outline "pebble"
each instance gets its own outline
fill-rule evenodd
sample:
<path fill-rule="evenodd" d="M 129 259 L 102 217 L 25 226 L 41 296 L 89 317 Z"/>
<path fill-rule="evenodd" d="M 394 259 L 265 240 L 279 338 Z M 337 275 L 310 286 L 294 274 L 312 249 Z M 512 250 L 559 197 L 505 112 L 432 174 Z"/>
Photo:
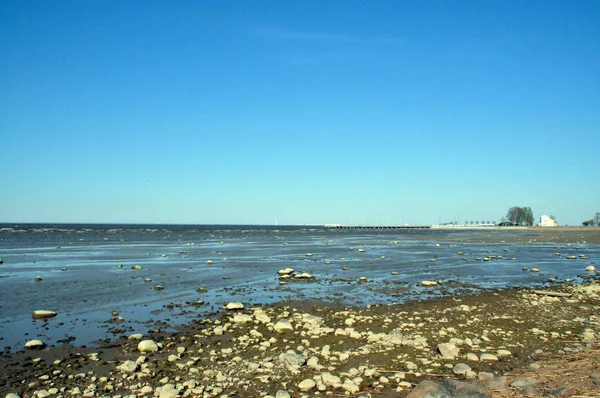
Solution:
<path fill-rule="evenodd" d="M 244 306 L 242 303 L 238 302 L 229 302 L 225 307 L 226 310 L 240 310 L 244 308 Z"/>
<path fill-rule="evenodd" d="M 462 363 L 457 363 L 453 368 L 453 372 L 457 375 L 465 375 L 469 372 L 471 371 L 471 367 L 469 365 Z"/>
<path fill-rule="evenodd" d="M 34 310 L 32 314 L 32 318 L 35 319 L 46 319 L 54 317 L 58 314 L 57 313 L 53 311 L 45 310 Z"/>
<path fill-rule="evenodd" d="M 40 340 L 30 340 L 25 344 L 25 348 L 28 349 L 42 349 L 47 346 L 46 345 L 46 344 Z"/>
<path fill-rule="evenodd" d="M 158 345 L 152 340 L 142 340 L 138 345 L 138 351 L 143 352 L 157 352 L 158 350 Z"/>
<path fill-rule="evenodd" d="M 316 386 L 316 382 L 314 380 L 310 379 L 305 379 L 298 384 L 298 388 L 303 391 L 307 391 L 311 390 Z"/>
<path fill-rule="evenodd" d="M 460 351 L 458 347 L 457 348 L 454 344 L 448 343 L 440 343 L 442 344 L 438 344 L 438 349 L 444 359 L 453 359 L 458 356 Z"/>
<path fill-rule="evenodd" d="M 487 353 L 482 353 L 480 356 L 480 360 L 483 361 L 498 361 L 498 357 L 495 355 Z"/>
<path fill-rule="evenodd" d="M 294 331 L 293 327 L 288 319 L 280 319 L 273 327 L 274 330 L 281 333 L 281 332 L 288 331 Z"/>

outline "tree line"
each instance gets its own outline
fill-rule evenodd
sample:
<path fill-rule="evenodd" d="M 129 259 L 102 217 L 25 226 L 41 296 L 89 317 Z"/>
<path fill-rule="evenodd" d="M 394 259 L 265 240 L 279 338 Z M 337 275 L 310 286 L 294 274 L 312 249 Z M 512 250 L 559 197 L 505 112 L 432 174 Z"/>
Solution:
<path fill-rule="evenodd" d="M 524 226 L 531 226 L 534 224 L 534 220 L 533 213 L 530 207 L 524 207 L 514 206 L 509 209 L 506 216 L 503 219 L 504 222 L 508 221 L 515 225 Z"/>
<path fill-rule="evenodd" d="M 582 222 L 582 225 L 585 226 L 600 226 L 600 212 L 597 212 L 593 218 L 589 220 L 585 221 Z"/>

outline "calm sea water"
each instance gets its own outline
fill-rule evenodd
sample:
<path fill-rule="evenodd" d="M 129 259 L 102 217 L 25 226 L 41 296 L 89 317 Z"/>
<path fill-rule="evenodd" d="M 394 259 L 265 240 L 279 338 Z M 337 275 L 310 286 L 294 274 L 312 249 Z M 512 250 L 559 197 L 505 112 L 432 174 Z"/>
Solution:
<path fill-rule="evenodd" d="M 10 350 L 20 349 L 26 341 L 35 337 L 52 344 L 75 337 L 74 344 L 89 344 L 99 339 L 158 329 L 168 329 L 189 321 L 218 313 L 224 304 L 231 301 L 240 301 L 249 306 L 291 299 L 336 302 L 348 305 L 366 305 L 376 303 L 398 303 L 446 294 L 462 294 L 492 288 L 546 285 L 550 277 L 560 281 L 585 277 L 585 266 L 599 257 L 599 245 L 574 246 L 539 243 L 526 245 L 499 243 L 463 243 L 474 232 L 427 230 L 329 230 L 319 226 L 268 226 L 66 225 L 24 225 L 0 224 L 0 256 L 5 261 L 0 266 L 0 347 Z M 279 285 L 278 271 L 286 267 L 312 274 L 315 281 L 291 281 L 285 285 Z M 58 311 L 58 316 L 46 322 L 31 320 L 31 312 L 38 309 Z M 425 288 L 419 283 L 423 280 L 444 281 L 441 287 Z M 564 260 L 565 255 L 589 255 L 591 260 Z M 540 273 L 523 272 L 522 267 L 539 267 Z M 476 260 L 491 255 L 504 257 L 486 262 Z M 208 292 L 198 293 L 197 288 L 206 288 Z M 563 253 L 562 257 L 553 256 L 556 251 Z M 143 266 L 141 270 L 131 269 L 135 265 Z M 164 286 L 164 290 L 155 290 L 156 285 Z M 359 277 L 366 277 L 368 282 L 360 282 Z"/>

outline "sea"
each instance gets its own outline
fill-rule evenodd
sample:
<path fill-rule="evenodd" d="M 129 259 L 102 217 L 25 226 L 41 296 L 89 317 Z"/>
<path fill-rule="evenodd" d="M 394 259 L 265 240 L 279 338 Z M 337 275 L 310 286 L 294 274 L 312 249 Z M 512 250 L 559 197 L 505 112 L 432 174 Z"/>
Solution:
<path fill-rule="evenodd" d="M 594 260 L 600 256 L 600 245 L 533 242 L 520 244 L 502 242 L 502 231 L 487 231 L 485 240 L 476 239 L 478 231 L 415 229 L 390 230 L 330 229 L 320 226 L 145 225 L 0 224 L 0 352 L 20 351 L 28 340 L 40 339 L 50 346 L 70 345 L 89 346 L 104 344 L 129 334 L 176 330 L 186 324 L 222 314 L 224 304 L 240 301 L 247 307 L 291 301 L 336 306 L 400 305 L 410 300 L 424 300 L 442 296 L 470 294 L 498 289 L 549 286 L 562 283 L 577 283 L 588 277 L 583 261 L 564 259 L 568 255 L 586 254 Z M 31 319 L 34 310 L 54 310 L 58 316 L 44 321 Z M 293 269 L 292 278 L 281 279 L 278 271 L 285 268 Z M 421 284 L 424 280 L 441 282 L 438 286 L 426 287 Z M 308 273 L 312 278 L 294 278 L 299 273 Z M 541 272 L 530 272 L 535 267 Z"/>

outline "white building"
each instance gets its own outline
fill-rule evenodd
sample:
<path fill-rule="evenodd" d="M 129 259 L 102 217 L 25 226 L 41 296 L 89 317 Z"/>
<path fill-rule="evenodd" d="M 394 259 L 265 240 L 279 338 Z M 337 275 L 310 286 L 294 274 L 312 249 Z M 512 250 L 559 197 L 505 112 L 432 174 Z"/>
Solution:
<path fill-rule="evenodd" d="M 555 220 L 548 216 L 544 215 L 543 214 L 540 218 L 540 222 L 539 222 L 538 226 L 545 227 L 554 227 L 558 226 L 558 224 Z"/>

